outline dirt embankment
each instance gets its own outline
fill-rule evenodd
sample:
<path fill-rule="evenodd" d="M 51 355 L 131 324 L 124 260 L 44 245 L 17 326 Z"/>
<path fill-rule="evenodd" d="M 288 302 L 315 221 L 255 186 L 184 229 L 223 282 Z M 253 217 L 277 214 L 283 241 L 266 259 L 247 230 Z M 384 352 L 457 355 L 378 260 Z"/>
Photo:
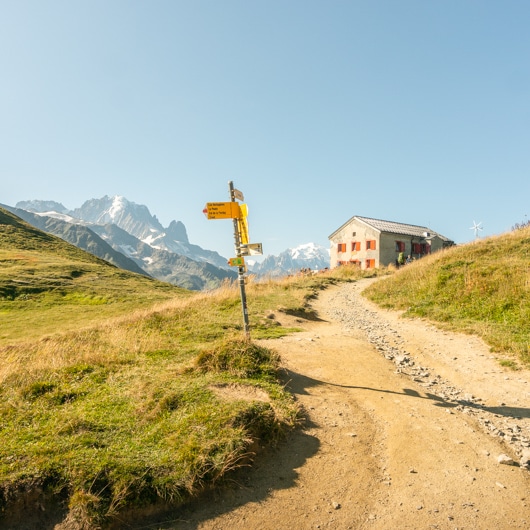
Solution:
<path fill-rule="evenodd" d="M 314 304 L 322 320 L 304 324 L 305 332 L 265 343 L 280 352 L 291 389 L 308 414 L 307 424 L 276 451 L 259 457 L 253 469 L 239 475 L 232 487 L 178 512 L 170 521 L 158 522 L 155 528 L 215 530 L 236 529 L 254 530 L 304 529 L 530 529 L 530 472 L 519 464 L 522 457 L 530 459 L 530 375 L 527 371 L 511 372 L 500 367 L 487 348 L 478 338 L 444 332 L 425 322 L 401 320 L 397 313 L 380 310 L 359 295 L 366 281 L 332 288 L 322 293 Z"/>

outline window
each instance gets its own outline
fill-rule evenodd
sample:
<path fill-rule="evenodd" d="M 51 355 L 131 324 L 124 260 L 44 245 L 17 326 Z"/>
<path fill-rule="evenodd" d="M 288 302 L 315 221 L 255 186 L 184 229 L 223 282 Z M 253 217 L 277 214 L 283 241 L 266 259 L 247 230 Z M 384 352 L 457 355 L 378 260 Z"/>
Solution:
<path fill-rule="evenodd" d="M 353 252 L 362 250 L 361 249 L 361 243 L 359 242 L 352 242 L 351 245 L 351 251 Z"/>
<path fill-rule="evenodd" d="M 350 260 L 350 262 L 349 263 L 353 266 L 357 266 L 355 267 L 361 268 L 361 261 L 359 260 Z"/>
<path fill-rule="evenodd" d="M 399 252 L 405 252 L 405 242 L 401 241 L 396 241 L 396 251 Z"/>
<path fill-rule="evenodd" d="M 415 243 L 411 246 L 413 246 L 413 253 L 418 254 L 422 253 L 421 252 L 421 245 L 419 243 Z"/>
<path fill-rule="evenodd" d="M 338 254 L 339 253 L 344 252 L 346 252 L 346 243 L 339 243 L 337 247 Z"/>
<path fill-rule="evenodd" d="M 375 250 L 376 248 L 376 240 L 367 240 L 366 243 L 366 249 L 369 250 Z"/>
<path fill-rule="evenodd" d="M 366 262 L 366 269 L 376 268 L 375 267 L 375 259 L 367 259 Z"/>

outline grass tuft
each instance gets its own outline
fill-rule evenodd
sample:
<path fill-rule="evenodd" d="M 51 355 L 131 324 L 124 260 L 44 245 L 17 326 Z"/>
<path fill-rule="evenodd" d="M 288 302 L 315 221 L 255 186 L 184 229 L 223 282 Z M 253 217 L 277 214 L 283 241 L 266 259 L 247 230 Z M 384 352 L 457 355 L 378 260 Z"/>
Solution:
<path fill-rule="evenodd" d="M 274 375 L 278 367 L 279 361 L 279 357 L 268 349 L 257 345 L 251 342 L 243 340 L 229 340 L 231 341 L 222 342 L 213 348 L 203 352 L 197 357 L 197 365 L 200 370 L 204 372 L 222 372 L 240 378 L 251 378 L 258 375 L 263 376 L 270 376 Z"/>

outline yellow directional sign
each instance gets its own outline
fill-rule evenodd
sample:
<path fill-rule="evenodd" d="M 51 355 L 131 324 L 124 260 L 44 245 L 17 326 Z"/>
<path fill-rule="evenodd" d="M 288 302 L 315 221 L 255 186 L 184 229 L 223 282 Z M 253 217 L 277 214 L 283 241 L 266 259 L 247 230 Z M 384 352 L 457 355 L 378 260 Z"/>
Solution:
<path fill-rule="evenodd" d="M 241 214 L 238 220 L 238 229 L 240 240 L 240 244 L 244 245 L 249 243 L 248 223 L 247 220 L 248 212 L 248 208 L 246 204 L 240 204 L 240 210 Z"/>
<path fill-rule="evenodd" d="M 203 211 L 207 217 L 207 219 L 216 219 L 229 218 L 236 219 L 240 218 L 241 214 L 239 203 L 233 201 L 228 202 L 212 202 L 206 203 L 205 207 Z"/>

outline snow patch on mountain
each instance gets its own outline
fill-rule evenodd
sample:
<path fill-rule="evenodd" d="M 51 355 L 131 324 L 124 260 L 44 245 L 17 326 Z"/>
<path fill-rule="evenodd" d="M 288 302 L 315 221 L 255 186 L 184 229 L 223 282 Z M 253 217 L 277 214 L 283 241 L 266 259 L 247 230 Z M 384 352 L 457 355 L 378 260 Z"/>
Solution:
<path fill-rule="evenodd" d="M 112 204 L 108 210 L 108 214 L 111 221 L 112 222 L 126 209 L 129 203 L 123 196 L 116 195 L 112 199 Z"/>

